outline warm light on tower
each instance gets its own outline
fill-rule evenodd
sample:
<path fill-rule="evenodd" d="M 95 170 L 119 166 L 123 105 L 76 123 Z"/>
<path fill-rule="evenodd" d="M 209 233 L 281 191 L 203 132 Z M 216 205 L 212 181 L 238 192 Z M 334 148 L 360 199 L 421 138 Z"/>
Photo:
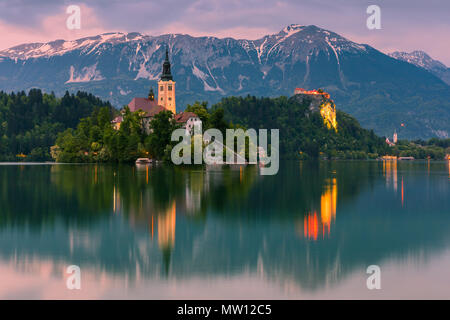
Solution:
<path fill-rule="evenodd" d="M 168 50 L 166 48 L 166 53 L 165 60 L 163 64 L 163 70 L 160 81 L 158 81 L 158 104 L 162 106 L 166 109 L 170 111 L 174 114 L 176 114 L 175 86 L 175 82 L 173 79 L 171 72 L 171 66 L 169 60 L 168 54 Z"/>

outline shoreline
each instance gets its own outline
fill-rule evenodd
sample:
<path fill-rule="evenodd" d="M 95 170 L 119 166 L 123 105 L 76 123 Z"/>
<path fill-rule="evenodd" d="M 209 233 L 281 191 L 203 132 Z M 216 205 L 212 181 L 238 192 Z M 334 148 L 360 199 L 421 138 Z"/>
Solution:
<path fill-rule="evenodd" d="M 444 159 L 416 159 L 412 160 L 406 159 L 407 160 L 399 159 L 315 159 L 317 160 L 311 159 L 307 160 L 301 159 L 280 159 L 280 162 L 379 162 L 388 161 L 392 162 L 394 161 L 407 163 L 422 162 L 440 162 L 445 163 L 450 162 L 450 160 Z M 75 162 L 71 163 L 55 162 L 0 162 L 0 166 L 29 165 L 43 165 L 89 165 L 122 165 L 145 166 L 155 166 L 155 163 L 141 164 L 137 164 L 133 162 L 124 162 L 120 163 L 108 162 Z M 240 166 L 259 165 L 254 163 L 250 164 L 246 163 L 242 164 L 237 163 L 233 164 L 228 163 L 219 164 L 209 165 L 210 166 Z M 164 163 L 162 162 L 157 165 L 168 165 L 178 167 L 191 167 L 208 166 L 207 164 L 195 165 L 175 165 L 171 163 Z"/>

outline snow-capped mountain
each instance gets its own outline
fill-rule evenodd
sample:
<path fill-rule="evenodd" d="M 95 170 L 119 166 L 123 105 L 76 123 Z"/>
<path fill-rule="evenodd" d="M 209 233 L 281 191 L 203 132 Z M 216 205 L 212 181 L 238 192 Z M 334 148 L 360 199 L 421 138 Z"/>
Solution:
<path fill-rule="evenodd" d="M 182 111 L 188 103 L 205 100 L 214 103 L 228 95 L 248 95 L 267 96 L 292 95 L 296 86 L 308 89 L 322 88 L 329 92 L 335 100 L 339 108 L 357 117 L 364 127 L 373 128 L 380 134 L 391 134 L 402 122 L 407 124 L 399 136 L 418 137 L 441 136 L 450 135 L 449 121 L 443 121 L 450 119 L 450 87 L 426 70 L 392 58 L 367 45 L 353 42 L 333 32 L 313 26 L 289 25 L 278 33 L 254 40 L 208 37 L 194 37 L 183 34 L 169 34 L 158 36 L 150 36 L 137 33 L 110 33 L 70 41 L 58 40 L 47 43 L 24 44 L 0 52 L 0 89 L 8 91 L 26 90 L 35 87 L 61 95 L 66 91 L 84 90 L 109 100 L 119 108 L 136 96 L 146 96 L 150 87 L 155 87 L 161 73 L 165 50 L 168 46 L 177 93 L 177 108 Z M 424 102 L 430 96 L 434 97 L 434 104 L 424 109 Z M 404 101 L 413 97 L 406 110 Z"/>
<path fill-rule="evenodd" d="M 417 66 L 425 69 L 431 72 L 437 76 L 450 85 L 450 68 L 449 68 L 441 62 L 430 57 L 426 52 L 422 51 L 413 51 L 409 53 L 396 51 L 389 54 L 391 57 L 413 64 Z"/>
<path fill-rule="evenodd" d="M 136 33 L 111 33 L 70 41 L 58 40 L 47 43 L 37 43 L 20 45 L 0 52 L 0 57 L 8 58 L 23 70 L 28 69 L 27 63 L 46 61 L 46 67 L 50 67 L 57 73 L 58 83 L 70 84 L 106 80 L 145 80 L 156 81 L 160 77 L 164 48 L 168 45 L 176 79 L 179 83 L 177 87 L 181 95 L 186 91 L 192 91 L 201 96 L 209 92 L 216 92 L 220 95 L 225 95 L 251 92 L 257 87 L 266 86 L 268 81 L 273 87 L 273 93 L 284 89 L 283 93 L 292 92 L 296 85 L 285 88 L 283 84 L 295 64 L 301 64 L 305 71 L 298 85 L 306 85 L 315 76 L 311 72 L 311 65 L 317 61 L 320 54 L 326 53 L 328 58 L 336 61 L 339 78 L 341 78 L 339 55 L 344 53 L 355 54 L 366 51 L 366 47 L 347 40 L 334 33 L 311 26 L 290 25 L 277 34 L 269 35 L 257 40 L 236 40 L 231 38 L 221 39 L 210 37 L 195 38 L 188 35 L 173 34 L 156 37 L 146 36 Z M 135 93 L 135 83 L 124 83 L 107 98 L 120 105 L 130 101 L 124 92 L 130 91 L 131 96 Z M 145 84 L 145 91 L 152 84 Z M 280 72 L 283 79 L 277 79 Z M 66 62 L 66 57 L 72 60 Z"/>

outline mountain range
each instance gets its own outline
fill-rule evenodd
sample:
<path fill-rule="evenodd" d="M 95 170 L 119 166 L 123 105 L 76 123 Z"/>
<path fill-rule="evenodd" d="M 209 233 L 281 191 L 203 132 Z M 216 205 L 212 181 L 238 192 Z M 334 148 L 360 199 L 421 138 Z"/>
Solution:
<path fill-rule="evenodd" d="M 13 91 L 37 88 L 60 95 L 67 91 L 87 91 L 109 101 L 117 107 L 122 107 L 134 97 L 147 96 L 150 86 L 155 87 L 161 73 L 165 50 L 169 49 L 172 71 L 176 83 L 178 112 L 198 99 L 216 103 L 224 96 L 243 95 L 269 96 L 292 95 L 296 86 L 308 89 L 322 88 L 330 94 L 340 109 L 356 117 L 364 127 L 374 129 L 379 135 L 392 135 L 395 129 L 401 138 L 450 137 L 450 86 L 441 79 L 434 70 L 405 59 L 400 55 L 389 56 L 368 45 L 351 41 L 333 32 L 314 26 L 289 25 L 279 32 L 256 40 L 208 37 L 195 37 L 184 34 L 171 34 L 152 36 L 135 33 L 108 33 L 71 41 L 58 40 L 46 43 L 32 43 L 16 46 L 0 52 L 0 90 Z"/>
<path fill-rule="evenodd" d="M 417 50 L 409 53 L 396 51 L 396 52 L 389 53 L 389 56 L 415 65 L 419 67 L 423 68 L 429 71 L 434 74 L 445 82 L 450 85 L 450 68 L 449 68 L 441 62 L 430 57 L 426 52 Z"/>

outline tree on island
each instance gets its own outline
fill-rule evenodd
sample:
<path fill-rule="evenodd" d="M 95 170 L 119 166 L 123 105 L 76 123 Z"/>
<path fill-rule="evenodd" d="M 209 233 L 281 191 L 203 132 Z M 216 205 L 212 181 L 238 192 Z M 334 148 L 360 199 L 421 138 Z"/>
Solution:
<path fill-rule="evenodd" d="M 80 92 L 73 94 L 67 92 L 59 99 L 53 94 L 42 93 L 39 89 L 31 89 L 27 95 L 24 91 L 8 94 L 0 91 L 0 161 L 47 161 L 53 159 L 60 162 L 133 162 L 140 157 L 152 157 L 156 159 L 168 159 L 172 147 L 176 142 L 170 142 L 172 130 L 178 126 L 169 112 L 161 113 L 150 122 L 151 134 L 146 133 L 143 126 L 143 114 L 125 108 L 123 114 L 124 119 L 119 130 L 113 128 L 111 120 L 120 113 L 109 104 L 88 93 Z M 210 108 L 206 102 L 197 102 L 187 106 L 186 110 L 196 113 L 203 122 L 203 131 L 214 127 L 225 133 L 226 128 L 280 129 L 280 154 L 281 158 L 300 159 L 318 158 L 339 159 L 361 159 L 374 158 L 386 154 L 419 158 L 443 159 L 450 151 L 450 140 L 433 138 L 428 141 L 400 141 L 393 147 L 387 146 L 383 137 L 378 137 L 373 131 L 362 128 L 356 119 L 338 110 L 336 117 L 339 129 L 337 133 L 328 129 L 319 113 L 309 110 L 308 105 L 287 97 L 269 98 L 259 98 L 252 96 L 245 97 L 228 97 Z"/>
<path fill-rule="evenodd" d="M 107 108 L 110 115 L 115 112 L 109 102 L 103 101 L 91 94 L 79 91 L 75 94 L 65 93 L 63 97 L 59 98 L 53 93 L 47 94 L 38 89 L 31 89 L 27 94 L 23 91 L 8 94 L 0 91 L 0 161 L 51 161 L 50 148 L 54 144 L 58 134 L 68 128 L 75 128 L 82 118 L 88 117 L 96 110 L 103 107 Z"/>
<path fill-rule="evenodd" d="M 150 123 L 151 132 L 145 140 L 145 146 L 152 158 L 161 159 L 170 158 L 170 151 L 173 144 L 171 140 L 172 132 L 181 126 L 175 121 L 172 111 L 162 111 L 155 115 L 152 119 Z"/>

